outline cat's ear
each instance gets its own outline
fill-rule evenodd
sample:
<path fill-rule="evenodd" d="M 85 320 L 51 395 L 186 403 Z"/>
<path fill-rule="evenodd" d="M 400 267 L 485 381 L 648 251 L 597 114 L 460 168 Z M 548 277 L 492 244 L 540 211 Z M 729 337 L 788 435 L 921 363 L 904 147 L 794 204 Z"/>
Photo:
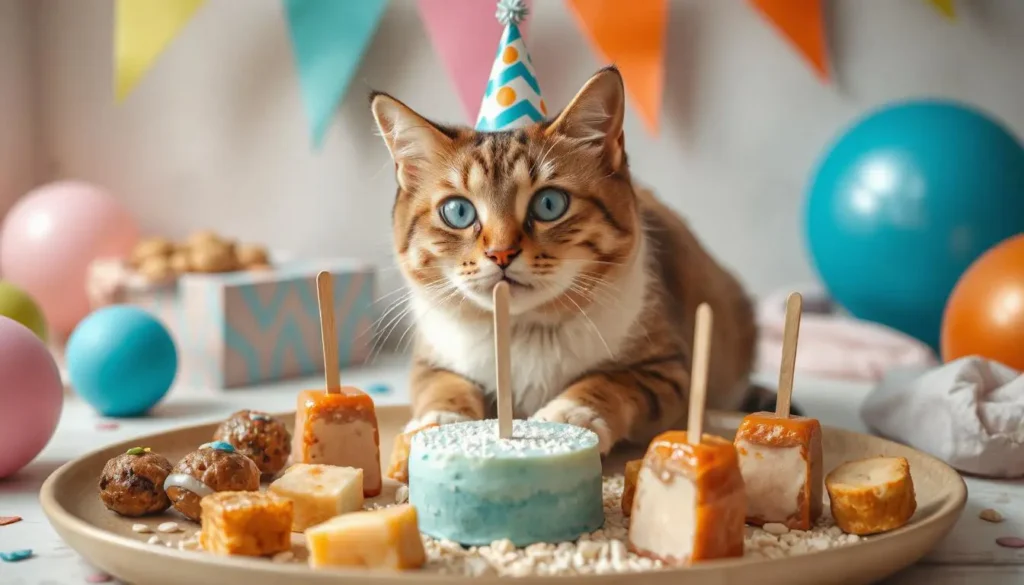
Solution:
<path fill-rule="evenodd" d="M 549 126 L 546 132 L 550 134 L 560 134 L 584 144 L 600 147 L 607 161 L 613 170 L 618 170 L 624 160 L 624 143 L 623 126 L 625 95 L 623 81 L 620 73 L 616 67 L 607 67 L 591 77 L 569 104 Z"/>
<path fill-rule="evenodd" d="M 373 93 L 370 100 L 372 112 L 380 132 L 396 164 L 396 174 L 399 185 L 404 191 L 414 187 L 421 176 L 423 167 L 433 161 L 451 145 L 451 139 L 443 133 L 438 128 L 400 101 L 384 93 Z"/>

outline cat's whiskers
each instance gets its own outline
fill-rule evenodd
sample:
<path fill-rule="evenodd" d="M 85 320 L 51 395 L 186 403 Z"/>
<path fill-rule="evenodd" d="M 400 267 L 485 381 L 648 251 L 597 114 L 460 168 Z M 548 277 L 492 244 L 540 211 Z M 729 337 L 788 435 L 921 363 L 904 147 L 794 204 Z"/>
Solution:
<path fill-rule="evenodd" d="M 573 304 L 587 322 L 592 330 L 604 346 L 609 356 L 609 358 L 614 360 L 615 357 L 609 346 L 597 326 L 579 304 L 574 301 L 568 293 L 562 296 L 564 296 L 569 302 Z"/>
<path fill-rule="evenodd" d="M 402 318 L 409 314 L 414 308 L 411 304 L 407 304 L 402 310 L 395 314 L 385 326 L 375 333 L 373 346 L 371 348 L 370 361 L 373 362 L 386 344 L 387 340 L 393 332 Z M 436 281 L 427 286 L 421 287 L 420 291 L 429 296 L 436 291 L 446 292 L 446 288 L 452 286 L 445 278 L 440 281 Z M 401 304 L 396 302 L 392 306 L 389 311 Z M 379 320 L 383 320 L 384 316 Z"/>
<path fill-rule="evenodd" d="M 436 298 L 422 315 L 415 315 L 399 339 L 396 345 L 397 349 L 401 350 L 402 344 L 404 339 L 417 323 L 418 319 L 432 311 L 441 305 L 447 303 L 447 301 L 460 292 L 456 286 L 452 285 L 450 289 L 444 297 L 438 300 Z"/>

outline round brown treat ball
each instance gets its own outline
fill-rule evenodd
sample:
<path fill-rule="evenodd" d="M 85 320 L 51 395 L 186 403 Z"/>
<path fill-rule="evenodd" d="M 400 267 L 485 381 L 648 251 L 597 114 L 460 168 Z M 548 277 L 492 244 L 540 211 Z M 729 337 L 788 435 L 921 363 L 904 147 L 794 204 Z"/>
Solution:
<path fill-rule="evenodd" d="M 185 242 L 187 247 L 192 248 L 199 247 L 211 243 L 218 244 L 224 242 L 216 233 L 211 230 L 200 230 L 189 235 Z"/>
<path fill-rule="evenodd" d="M 139 242 L 133 249 L 130 255 L 130 263 L 134 266 L 140 266 L 147 258 L 166 256 L 172 252 L 174 247 L 173 243 L 166 239 L 161 237 L 152 237 Z"/>
<path fill-rule="evenodd" d="M 162 485 L 173 467 L 165 457 L 142 448 L 134 448 L 109 460 L 104 466 L 99 482 L 100 498 L 107 508 L 121 515 L 133 517 L 162 512 L 172 505 Z"/>
<path fill-rule="evenodd" d="M 186 252 L 176 251 L 169 258 L 170 269 L 176 274 L 183 274 L 190 271 L 190 265 L 189 256 Z"/>
<path fill-rule="evenodd" d="M 167 258 L 162 256 L 153 256 L 142 261 L 137 270 L 146 280 L 152 283 L 169 281 L 174 278 L 175 274 L 170 265 Z"/>
<path fill-rule="evenodd" d="M 243 410 L 235 413 L 221 424 L 214 434 L 214 440 L 227 442 L 254 461 L 264 475 L 276 475 L 285 465 L 291 452 L 291 436 L 283 423 L 262 412 Z"/>
<path fill-rule="evenodd" d="M 260 482 L 260 471 L 252 460 L 237 451 L 229 444 L 221 442 L 214 442 L 202 446 L 197 450 L 186 455 L 175 465 L 165 483 L 166 492 L 174 508 L 191 520 L 199 521 L 201 511 L 200 504 L 201 498 L 210 493 L 224 491 L 258 491 Z"/>
<path fill-rule="evenodd" d="M 220 243 L 208 243 L 192 247 L 189 258 L 190 267 L 196 271 L 210 273 L 231 271 L 237 269 L 237 263 L 232 247 L 222 242 Z"/>
<path fill-rule="evenodd" d="M 252 244 L 241 244 L 236 247 L 235 252 L 238 264 L 244 267 L 250 267 L 258 265 L 265 265 L 269 264 L 269 256 L 265 247 Z"/>

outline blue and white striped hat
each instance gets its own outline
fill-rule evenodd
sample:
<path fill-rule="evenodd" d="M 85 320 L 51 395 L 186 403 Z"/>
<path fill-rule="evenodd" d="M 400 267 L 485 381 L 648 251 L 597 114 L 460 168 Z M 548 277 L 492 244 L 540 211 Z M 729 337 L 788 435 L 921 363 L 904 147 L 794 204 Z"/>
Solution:
<path fill-rule="evenodd" d="M 475 129 L 482 131 L 506 130 L 525 126 L 544 120 L 547 115 L 547 109 L 538 84 L 532 62 L 518 27 L 528 12 L 523 0 L 499 0 L 496 16 L 505 27 L 490 75 Z"/>

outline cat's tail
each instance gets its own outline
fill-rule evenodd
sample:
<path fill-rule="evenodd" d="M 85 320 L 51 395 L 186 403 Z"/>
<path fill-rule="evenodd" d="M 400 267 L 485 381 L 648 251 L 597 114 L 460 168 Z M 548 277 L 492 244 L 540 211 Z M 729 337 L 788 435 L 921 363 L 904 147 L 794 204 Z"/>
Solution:
<path fill-rule="evenodd" d="M 774 412 L 776 405 L 777 392 L 758 384 L 751 384 L 740 407 L 740 411 L 748 413 L 759 412 Z M 791 415 L 803 416 L 802 410 L 793 402 L 790 411 Z"/>

